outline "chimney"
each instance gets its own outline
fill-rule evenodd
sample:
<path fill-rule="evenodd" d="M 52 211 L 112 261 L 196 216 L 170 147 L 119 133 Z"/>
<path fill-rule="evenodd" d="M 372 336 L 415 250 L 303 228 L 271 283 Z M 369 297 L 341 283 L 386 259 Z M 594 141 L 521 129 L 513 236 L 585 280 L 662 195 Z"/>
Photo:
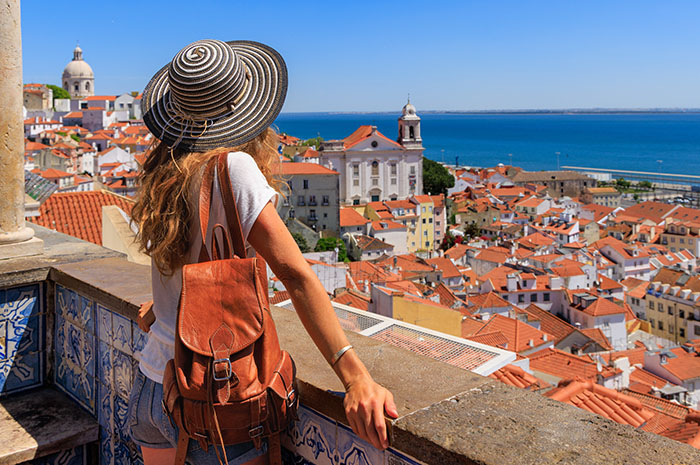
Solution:
<path fill-rule="evenodd" d="M 528 346 L 532 348 L 533 346 L 534 348 L 534 340 L 532 339 L 531 338 L 528 342 Z"/>
<path fill-rule="evenodd" d="M 548 341 L 548 336 L 545 332 L 542 337 L 543 341 L 546 342 Z"/>
<path fill-rule="evenodd" d="M 375 126 L 371 126 L 371 134 L 375 134 L 377 131 L 377 127 Z"/>
<path fill-rule="evenodd" d="M 576 322 L 575 325 L 576 328 L 579 329 L 581 328 L 581 324 L 580 322 Z"/>
<path fill-rule="evenodd" d="M 695 353 L 695 349 L 693 344 L 686 342 L 687 343 L 682 344 L 682 348 L 688 353 Z"/>
<path fill-rule="evenodd" d="M 510 291 L 516 291 L 517 289 L 518 276 L 514 273 L 512 273 L 507 275 L 507 290 Z"/>

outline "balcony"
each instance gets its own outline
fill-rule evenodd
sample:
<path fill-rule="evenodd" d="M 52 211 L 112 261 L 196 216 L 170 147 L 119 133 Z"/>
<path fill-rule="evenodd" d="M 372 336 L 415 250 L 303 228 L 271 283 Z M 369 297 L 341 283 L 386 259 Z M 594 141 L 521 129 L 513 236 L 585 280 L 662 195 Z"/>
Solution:
<path fill-rule="evenodd" d="M 391 448 L 383 452 L 377 451 L 354 435 L 346 424 L 341 397 L 334 394 L 343 387 L 307 335 L 293 310 L 274 306 L 273 311 L 282 347 L 289 351 L 296 360 L 301 401 L 300 418 L 284 438 L 285 458 L 288 463 L 335 464 L 339 463 L 408 465 L 415 464 L 531 464 L 700 463 L 700 452 L 690 446 L 612 422 L 582 410 L 546 398 L 538 394 L 505 385 L 462 368 L 386 343 L 389 323 L 380 318 L 363 326 L 358 316 L 344 318 L 358 325 L 347 336 L 376 379 L 394 393 L 401 417 L 390 422 Z M 128 263 L 121 254 L 39 227 L 33 227 L 46 246 L 44 256 L 0 261 L 0 302 L 5 320 L 10 322 L 20 340 L 8 339 L 0 366 L 0 438 L 0 464 L 25 462 L 56 463 L 68 456 L 71 464 L 117 464 L 140 463 L 140 453 L 127 436 L 126 401 L 145 338 L 134 322 L 138 304 L 150 298 L 150 267 Z M 70 416 L 56 407 L 72 405 Z M 38 417 L 36 402 L 44 403 Z M 22 435 L 24 442 L 13 440 Z"/>
<path fill-rule="evenodd" d="M 316 200 L 310 200 L 308 203 L 309 206 L 317 206 L 317 204 Z"/>

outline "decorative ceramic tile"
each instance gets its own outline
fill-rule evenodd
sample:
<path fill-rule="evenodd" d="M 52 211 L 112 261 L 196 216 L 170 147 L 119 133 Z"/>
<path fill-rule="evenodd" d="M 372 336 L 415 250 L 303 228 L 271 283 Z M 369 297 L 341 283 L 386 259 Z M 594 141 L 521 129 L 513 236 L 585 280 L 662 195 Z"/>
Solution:
<path fill-rule="evenodd" d="M 113 388 L 116 395 L 119 395 L 128 400 L 133 381 L 133 359 L 128 355 L 118 350 L 114 349 L 112 350 L 113 368 Z"/>
<path fill-rule="evenodd" d="M 100 465 L 111 465 L 113 462 L 114 453 L 113 455 L 113 440 L 112 433 L 101 430 L 100 433 L 100 442 L 99 449 L 100 461 Z"/>
<path fill-rule="evenodd" d="M 323 465 L 334 465 L 335 435 L 335 422 L 329 421 L 324 417 L 309 409 L 302 407 L 299 410 L 299 419 L 283 438 L 283 443 L 286 448 L 293 451 L 296 455 L 300 456 L 314 464 Z"/>
<path fill-rule="evenodd" d="M 111 388 L 106 386 L 101 383 L 98 383 L 98 405 L 97 412 L 98 422 L 103 431 L 111 433 L 113 432 L 113 411 L 114 407 L 113 405 L 114 397 Z"/>
<path fill-rule="evenodd" d="M 7 358 L 8 350 L 7 351 L 8 335 L 8 320 L 1 319 L 0 322 L 0 360 L 3 360 Z"/>
<path fill-rule="evenodd" d="M 33 387 L 42 384 L 43 353 L 35 353 L 15 355 L 13 359 L 0 360 L 0 391 L 4 394 Z"/>
<path fill-rule="evenodd" d="M 131 461 L 131 454 L 129 448 L 127 444 L 122 442 L 114 442 L 114 458 L 113 465 L 130 465 Z"/>
<path fill-rule="evenodd" d="M 96 304 L 97 326 L 98 335 L 99 339 L 111 345 L 112 343 L 113 332 L 112 323 L 112 312 L 100 304 Z"/>
<path fill-rule="evenodd" d="M 79 316 L 82 327 L 86 329 L 89 333 L 95 334 L 95 326 L 94 309 L 94 305 L 92 300 L 82 296 L 79 296 Z"/>
<path fill-rule="evenodd" d="M 5 337 L 7 350 L 7 354 L 24 354 L 33 352 L 37 352 L 43 349 L 43 343 L 41 335 L 41 324 L 43 321 L 43 315 L 39 315 L 26 318 L 7 321 Z"/>
<path fill-rule="evenodd" d="M 76 323 L 80 323 L 79 310 L 79 297 L 77 293 L 60 285 L 56 285 L 56 305 L 57 313 L 64 318 Z"/>
<path fill-rule="evenodd" d="M 55 360 L 56 367 L 55 371 L 56 383 L 61 387 L 91 413 L 95 413 L 96 384 L 94 375 L 95 371 L 95 337 L 79 327 L 57 315 L 56 317 Z"/>
<path fill-rule="evenodd" d="M 33 285 L 11 288 L 0 291 L 0 315 L 10 320 L 27 318 L 40 312 L 39 300 L 40 294 L 39 284 L 33 284 Z"/>
<path fill-rule="evenodd" d="M 361 439 L 350 429 L 341 424 L 338 424 L 337 437 L 336 463 L 344 465 L 361 465 L 384 464 L 384 452 L 378 450 L 368 443 Z"/>
<path fill-rule="evenodd" d="M 86 448 L 83 446 L 79 446 L 73 449 L 64 450 L 54 454 L 34 460 L 35 461 L 29 462 L 33 465 L 87 465 Z"/>
<path fill-rule="evenodd" d="M 392 449 L 386 450 L 386 461 L 387 465 L 421 465 L 421 462 L 415 460 L 399 452 Z"/>
<path fill-rule="evenodd" d="M 142 331 L 138 326 L 137 322 L 132 322 L 132 348 L 133 354 L 135 359 L 140 360 L 140 352 L 144 347 L 147 341 L 147 334 Z"/>
<path fill-rule="evenodd" d="M 112 345 L 119 350 L 128 354 L 132 354 L 132 322 L 124 316 L 113 312 L 112 314 L 113 328 L 113 334 Z"/>
<path fill-rule="evenodd" d="M 113 424 L 115 441 L 130 442 L 128 418 L 128 401 L 119 396 L 113 396 Z M 116 448 L 116 442 L 115 443 Z"/>
<path fill-rule="evenodd" d="M 112 389 L 113 385 L 113 368 L 112 353 L 113 349 L 106 343 L 99 339 L 98 344 L 98 356 L 97 360 L 98 372 L 98 379 L 100 383 Z"/>

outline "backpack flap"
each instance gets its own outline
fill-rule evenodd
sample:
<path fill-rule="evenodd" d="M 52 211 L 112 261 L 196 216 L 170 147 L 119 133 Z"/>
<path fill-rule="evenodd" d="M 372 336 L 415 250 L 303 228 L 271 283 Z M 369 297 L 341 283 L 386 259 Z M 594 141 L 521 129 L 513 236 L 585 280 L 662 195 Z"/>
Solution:
<path fill-rule="evenodd" d="M 263 309 L 267 301 L 259 275 L 258 258 L 220 260 L 184 265 L 183 270 L 183 282 L 178 319 L 178 330 L 180 339 L 187 348 L 199 354 L 210 357 L 214 357 L 210 341 L 211 336 L 222 326 L 228 327 L 233 335 L 229 354 L 238 352 L 255 342 L 263 334 Z"/>

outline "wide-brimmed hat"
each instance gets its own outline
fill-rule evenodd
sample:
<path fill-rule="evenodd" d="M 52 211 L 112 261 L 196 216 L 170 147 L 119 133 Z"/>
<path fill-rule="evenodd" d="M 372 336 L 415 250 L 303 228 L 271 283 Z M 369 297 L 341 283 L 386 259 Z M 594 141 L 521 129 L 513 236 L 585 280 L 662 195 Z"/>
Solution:
<path fill-rule="evenodd" d="M 260 43 L 249 41 L 237 41 L 201 40 L 188 45 L 178 52 L 170 63 L 159 70 L 147 85 L 142 96 L 143 121 L 155 137 L 172 148 L 179 148 L 193 152 L 204 151 L 219 147 L 236 146 L 252 140 L 273 122 L 281 110 L 287 92 L 287 71 L 285 63 L 280 54 L 270 47 Z"/>

